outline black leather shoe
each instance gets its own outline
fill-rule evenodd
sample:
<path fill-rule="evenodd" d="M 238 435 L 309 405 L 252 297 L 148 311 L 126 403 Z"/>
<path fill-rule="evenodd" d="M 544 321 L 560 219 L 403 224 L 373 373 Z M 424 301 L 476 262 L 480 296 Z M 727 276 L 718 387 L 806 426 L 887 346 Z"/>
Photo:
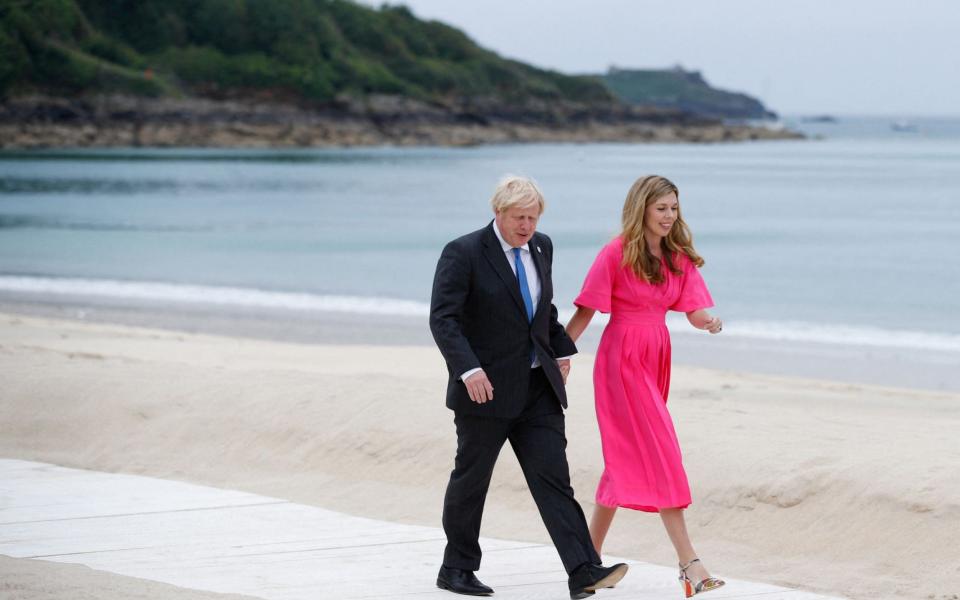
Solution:
<path fill-rule="evenodd" d="M 493 593 L 493 589 L 485 585 L 476 578 L 473 571 L 470 571 L 442 566 L 437 577 L 437 587 L 456 593 L 460 594 L 480 596 L 481 595 L 489 595 Z"/>
<path fill-rule="evenodd" d="M 584 563 L 570 574 L 568 581 L 571 600 L 580 600 L 594 594 L 597 589 L 613 587 L 624 577 L 628 569 L 627 564 L 619 563 L 609 567 L 605 567 L 601 564 Z"/>

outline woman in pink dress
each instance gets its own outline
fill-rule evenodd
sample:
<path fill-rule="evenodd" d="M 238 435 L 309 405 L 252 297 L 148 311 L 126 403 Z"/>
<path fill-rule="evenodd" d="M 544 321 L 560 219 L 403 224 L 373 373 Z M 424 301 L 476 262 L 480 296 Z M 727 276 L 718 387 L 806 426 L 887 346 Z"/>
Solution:
<path fill-rule="evenodd" d="M 714 304 L 697 267 L 704 263 L 693 247 L 690 231 L 680 215 L 677 186 L 661 176 L 645 176 L 636 181 L 628 193 L 623 210 L 623 232 L 601 250 L 586 277 L 581 292 L 574 302 L 578 309 L 565 330 L 574 341 L 579 338 L 597 310 L 611 315 L 602 336 L 595 361 L 594 378 L 596 412 L 601 436 L 605 468 L 596 493 L 596 508 L 589 527 L 598 555 L 618 506 L 648 512 L 658 512 L 679 557 L 680 581 L 686 597 L 721 587 L 724 582 L 711 576 L 697 558 L 686 529 L 683 510 L 692 502 L 674 425 L 666 406 L 670 380 L 671 344 L 664 317 L 668 310 L 684 312 L 692 326 L 718 334 L 723 324 L 705 310 Z"/>

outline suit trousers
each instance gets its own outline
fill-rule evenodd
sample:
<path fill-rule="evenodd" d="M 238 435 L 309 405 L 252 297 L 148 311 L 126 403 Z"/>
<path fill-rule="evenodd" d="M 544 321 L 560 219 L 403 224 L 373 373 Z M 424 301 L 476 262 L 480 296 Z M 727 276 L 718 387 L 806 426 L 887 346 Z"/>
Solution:
<path fill-rule="evenodd" d="M 443 563 L 446 567 L 475 571 L 480 568 L 481 550 L 478 541 L 484 504 L 495 464 L 504 442 L 509 440 L 548 532 L 568 574 L 584 563 L 601 563 L 592 544 L 584 513 L 574 497 L 566 455 L 565 421 L 562 409 L 541 367 L 531 371 L 528 400 L 520 415 L 511 419 L 500 419 L 459 414 L 455 416 L 457 436 L 457 454 L 445 495 L 442 521 L 447 540 Z"/>

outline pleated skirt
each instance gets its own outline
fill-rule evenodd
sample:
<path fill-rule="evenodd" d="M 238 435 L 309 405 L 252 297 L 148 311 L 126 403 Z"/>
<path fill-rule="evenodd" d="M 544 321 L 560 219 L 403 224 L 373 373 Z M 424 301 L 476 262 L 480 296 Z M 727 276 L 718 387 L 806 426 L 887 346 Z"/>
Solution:
<path fill-rule="evenodd" d="M 664 508 L 686 508 L 691 502 L 691 495 L 673 422 L 667 408 L 670 381 L 671 353 L 669 333 L 661 315 L 659 323 L 622 323 L 612 319 L 603 334 L 595 362 L 594 377 L 596 415 L 601 437 L 605 468 L 597 489 L 595 499 L 600 505 L 654 512 Z"/>

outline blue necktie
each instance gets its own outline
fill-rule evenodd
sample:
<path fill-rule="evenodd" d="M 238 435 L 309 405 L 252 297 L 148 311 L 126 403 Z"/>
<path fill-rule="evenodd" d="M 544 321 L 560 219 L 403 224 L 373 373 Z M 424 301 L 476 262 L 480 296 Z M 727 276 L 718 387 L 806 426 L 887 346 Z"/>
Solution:
<path fill-rule="evenodd" d="M 531 295 L 523 263 L 520 257 L 521 252 L 520 248 L 513 248 L 515 260 L 517 278 L 518 278 L 521 295 L 527 312 L 528 320 L 532 322 L 534 314 L 534 309 Z"/>

